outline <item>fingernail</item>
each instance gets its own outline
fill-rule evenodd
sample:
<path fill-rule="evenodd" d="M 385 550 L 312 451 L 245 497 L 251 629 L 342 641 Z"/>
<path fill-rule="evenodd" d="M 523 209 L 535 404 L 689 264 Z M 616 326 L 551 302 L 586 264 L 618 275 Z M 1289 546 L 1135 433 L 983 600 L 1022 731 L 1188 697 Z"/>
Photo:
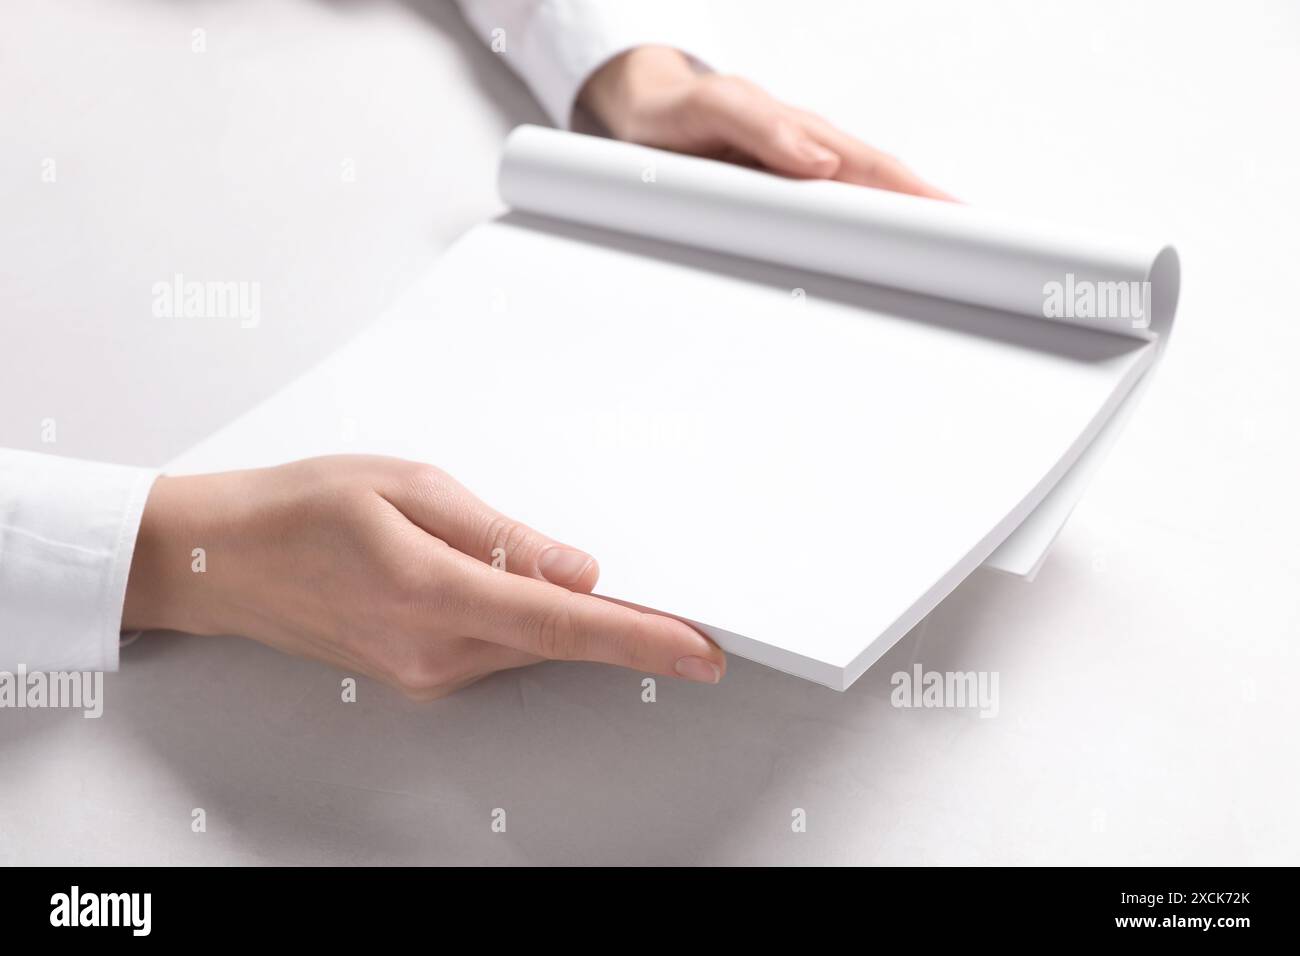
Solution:
<path fill-rule="evenodd" d="M 720 681 L 721 673 L 717 665 L 706 659 L 698 657 L 683 657 L 675 662 L 675 670 L 678 675 L 688 680 L 703 683 L 716 684 Z"/>
<path fill-rule="evenodd" d="M 592 561 L 590 556 L 582 552 L 556 546 L 552 546 L 544 550 L 538 558 L 538 567 L 544 578 L 552 583 L 566 587 L 574 584 L 579 580 Z"/>

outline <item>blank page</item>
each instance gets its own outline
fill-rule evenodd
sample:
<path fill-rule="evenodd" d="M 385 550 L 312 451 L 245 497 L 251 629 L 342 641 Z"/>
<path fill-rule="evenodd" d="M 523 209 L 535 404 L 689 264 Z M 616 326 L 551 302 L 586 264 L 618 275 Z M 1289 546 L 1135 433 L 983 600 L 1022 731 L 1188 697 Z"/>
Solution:
<path fill-rule="evenodd" d="M 514 214 L 469 232 L 387 318 L 313 371 L 179 459 L 171 471 L 214 471 L 347 451 L 396 455 L 439 464 L 501 511 L 594 554 L 603 568 L 598 593 L 697 622 L 728 651 L 839 689 L 846 687 L 967 575 L 1022 521 L 1078 456 L 1149 364 L 1156 346 L 1150 342 L 602 231 Z"/>

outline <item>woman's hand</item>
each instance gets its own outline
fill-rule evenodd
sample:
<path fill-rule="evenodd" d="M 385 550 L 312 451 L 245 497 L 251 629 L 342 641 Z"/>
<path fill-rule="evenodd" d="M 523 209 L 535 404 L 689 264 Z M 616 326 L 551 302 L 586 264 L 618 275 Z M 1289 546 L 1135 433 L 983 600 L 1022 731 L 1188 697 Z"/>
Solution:
<path fill-rule="evenodd" d="M 339 456 L 306 460 L 274 468 L 158 480 L 147 503 L 130 574 L 122 625 L 124 630 L 161 628 L 201 634 L 242 634 L 279 649 L 383 680 L 420 700 L 442 696 L 491 673 L 548 659 L 595 661 L 715 684 L 726 670 L 723 652 L 692 628 L 671 618 L 637 611 L 590 596 L 599 571 L 593 558 L 495 512 L 446 474 L 433 467 L 383 457 Z"/>
<path fill-rule="evenodd" d="M 919 178 L 895 158 L 873 148 L 810 113 L 779 102 L 758 87 L 741 78 L 696 72 L 683 54 L 672 48 L 648 46 L 625 52 L 602 67 L 586 83 L 578 99 L 619 139 L 686 153 L 756 165 L 793 177 L 830 179 L 944 200 L 954 198 Z"/>

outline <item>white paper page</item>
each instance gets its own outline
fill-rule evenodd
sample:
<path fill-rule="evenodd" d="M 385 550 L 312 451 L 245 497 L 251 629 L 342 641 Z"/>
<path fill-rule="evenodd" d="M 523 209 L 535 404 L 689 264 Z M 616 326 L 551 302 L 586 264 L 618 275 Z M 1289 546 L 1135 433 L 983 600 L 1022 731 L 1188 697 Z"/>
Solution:
<path fill-rule="evenodd" d="M 1092 478 L 1119 437 L 1127 421 L 1135 411 L 1154 373 L 1152 368 L 1132 388 L 1075 463 L 1034 510 L 982 564 L 985 568 L 1033 580 L 1045 561 L 1049 551 Z"/>
<path fill-rule="evenodd" d="M 398 455 L 438 463 L 503 512 L 594 553 L 603 568 L 597 592 L 698 622 L 728 651 L 839 689 L 846 687 L 975 567 L 1023 520 L 1082 451 L 1155 354 L 1151 343 L 862 285 L 839 279 L 514 215 L 471 231 L 385 322 L 173 464 L 172 471 L 208 471 L 345 451 Z"/>
<path fill-rule="evenodd" d="M 1071 313 L 1057 320 L 1094 326 L 1124 334 L 1167 339 L 1178 297 L 1178 257 L 1172 248 L 1148 239 L 1083 234 L 1054 224 L 1009 218 L 988 210 L 824 182 L 791 180 L 644 147 L 524 125 L 506 140 L 499 183 L 503 199 L 517 210 L 828 273 L 1043 318 L 1044 283 L 1070 276 L 1081 283 L 1147 283 L 1151 296 L 1138 323 L 1127 315 Z M 1121 426 L 1114 423 L 1026 521 L 985 562 L 992 568 L 1028 577 L 1041 563 Z"/>

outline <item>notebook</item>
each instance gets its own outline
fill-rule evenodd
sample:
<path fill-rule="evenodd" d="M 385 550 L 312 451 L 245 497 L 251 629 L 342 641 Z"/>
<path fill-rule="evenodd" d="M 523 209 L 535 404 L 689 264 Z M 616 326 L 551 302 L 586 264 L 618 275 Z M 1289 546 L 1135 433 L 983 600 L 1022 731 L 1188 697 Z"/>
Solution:
<path fill-rule="evenodd" d="M 1178 254 L 1161 242 L 1088 234 L 966 206 L 829 182 L 805 181 L 591 136 L 525 126 L 512 131 L 503 148 L 498 187 L 509 212 L 466 233 L 390 312 L 314 369 L 169 464 L 171 474 L 253 467 L 327 453 L 387 454 L 438 464 L 499 510 L 594 555 L 602 567 L 597 594 L 688 620 L 731 653 L 843 691 L 978 566 L 1032 576 L 1146 384 L 1172 328 L 1179 283 Z"/>

